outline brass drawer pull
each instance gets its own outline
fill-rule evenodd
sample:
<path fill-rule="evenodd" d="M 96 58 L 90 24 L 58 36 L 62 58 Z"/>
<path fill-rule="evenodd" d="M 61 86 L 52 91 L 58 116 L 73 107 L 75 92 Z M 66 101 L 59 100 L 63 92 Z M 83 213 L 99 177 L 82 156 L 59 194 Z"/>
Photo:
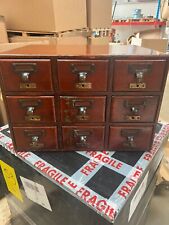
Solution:
<path fill-rule="evenodd" d="M 139 115 L 141 109 L 145 108 L 147 104 L 147 102 L 148 101 L 144 100 L 141 102 L 134 102 L 126 100 L 125 102 L 124 100 L 124 107 L 128 109 L 129 110 L 129 114 L 126 115 L 126 119 L 132 121 L 136 120 L 135 121 L 141 120 L 141 115 Z"/>
<path fill-rule="evenodd" d="M 140 132 L 140 130 L 136 129 L 125 129 L 121 131 L 121 136 L 126 138 L 126 141 L 123 142 L 123 146 L 127 147 L 131 147 L 132 148 L 136 147 L 135 142 L 136 135 L 137 137 Z"/>
<path fill-rule="evenodd" d="M 26 109 L 26 113 L 25 118 L 26 121 L 34 121 L 36 122 L 41 120 L 41 119 L 40 115 L 36 115 L 34 114 L 36 109 L 42 104 L 42 101 L 40 99 L 36 100 L 19 99 L 19 101 L 18 99 L 20 106 L 21 104 L 21 107 Z"/>
<path fill-rule="evenodd" d="M 79 120 L 87 120 L 89 119 L 89 115 L 87 113 L 88 109 L 91 109 L 92 108 L 93 100 L 85 100 L 87 101 L 82 100 L 78 100 L 74 99 L 73 101 L 72 99 L 72 107 L 78 110 L 78 112 L 76 118 Z"/>
<path fill-rule="evenodd" d="M 91 64 L 72 64 L 70 65 L 72 73 L 76 74 L 77 76 L 78 74 L 78 78 L 79 82 L 84 82 L 89 74 L 95 72 L 95 64 L 93 63 Z"/>
<path fill-rule="evenodd" d="M 29 146 L 31 148 L 39 149 L 44 147 L 44 143 L 40 142 L 40 138 L 44 135 L 44 130 L 40 131 L 36 131 L 24 130 L 24 132 L 25 136 L 30 137 L 30 141 Z"/>
<path fill-rule="evenodd" d="M 87 82 L 87 79 L 88 75 L 94 72 L 95 72 L 95 64 L 93 63 L 91 64 L 71 64 L 70 66 L 71 68 L 71 72 L 76 75 L 77 75 L 77 83 L 75 83 L 75 87 L 78 89 L 92 89 L 92 84 L 91 82 Z"/>
<path fill-rule="evenodd" d="M 35 63 L 12 63 L 13 70 L 19 75 L 21 76 L 22 83 L 23 82 L 29 82 L 30 76 L 31 74 L 36 72 L 37 70 L 37 64 Z"/>
<path fill-rule="evenodd" d="M 75 143 L 76 147 L 89 147 L 88 138 L 91 134 L 91 132 L 89 131 L 83 131 L 77 130 L 73 130 L 73 136 L 75 140 Z"/>
<path fill-rule="evenodd" d="M 145 74 L 148 75 L 152 70 L 152 64 L 130 64 L 128 67 L 128 72 L 133 75 L 134 75 L 136 82 L 133 82 L 129 84 L 129 86 L 131 89 L 134 88 L 138 89 L 142 89 L 146 88 L 146 83 L 144 82 L 144 78 Z"/>

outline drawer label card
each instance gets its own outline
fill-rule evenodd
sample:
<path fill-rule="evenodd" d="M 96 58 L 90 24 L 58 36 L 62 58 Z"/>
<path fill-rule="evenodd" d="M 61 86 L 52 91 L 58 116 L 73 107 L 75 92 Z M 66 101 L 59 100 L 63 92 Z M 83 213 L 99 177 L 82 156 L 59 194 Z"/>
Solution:
<path fill-rule="evenodd" d="M 40 116 L 36 115 L 28 115 L 30 116 L 25 116 L 25 120 L 28 121 L 36 121 L 34 122 L 39 121 L 41 120 Z"/>
<path fill-rule="evenodd" d="M 130 83 L 129 88 L 134 89 L 145 89 L 146 87 L 146 83 Z"/>
<path fill-rule="evenodd" d="M 75 87 L 76 85 L 76 88 L 81 89 L 92 89 L 92 83 L 87 83 L 81 82 L 83 83 L 76 83 Z"/>
<path fill-rule="evenodd" d="M 33 142 L 29 144 L 31 148 L 39 149 L 44 147 L 44 144 L 42 143 L 37 142 Z"/>
<path fill-rule="evenodd" d="M 87 115 L 78 115 L 76 116 L 77 120 L 83 121 L 87 121 L 89 118 L 89 116 Z"/>
<path fill-rule="evenodd" d="M 36 84 L 37 83 L 20 83 L 20 89 L 35 89 L 37 87 Z"/>
<path fill-rule="evenodd" d="M 0 163 L 2 171 L 7 187 L 9 191 L 10 192 L 19 200 L 23 202 L 23 200 L 22 195 L 20 191 L 18 182 L 16 176 L 16 174 L 14 168 L 10 166 L 4 162 L 0 160 Z"/>
<path fill-rule="evenodd" d="M 133 116 L 126 116 L 126 119 L 132 121 L 137 121 L 141 120 L 141 116 L 136 115 L 138 116 L 134 115 L 131 115 Z"/>
<path fill-rule="evenodd" d="M 24 189 L 27 197 L 28 198 L 34 202 L 49 210 L 50 211 L 52 211 L 51 206 L 48 199 L 44 186 L 41 185 L 32 181 L 21 176 L 20 178 L 22 182 L 23 186 Z"/>

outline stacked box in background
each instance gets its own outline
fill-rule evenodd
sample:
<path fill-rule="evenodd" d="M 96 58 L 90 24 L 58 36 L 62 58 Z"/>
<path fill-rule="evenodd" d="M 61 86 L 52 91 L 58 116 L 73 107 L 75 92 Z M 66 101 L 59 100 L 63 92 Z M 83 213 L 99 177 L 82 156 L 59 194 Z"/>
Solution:
<path fill-rule="evenodd" d="M 88 39 L 90 44 L 98 45 L 99 44 L 108 44 L 110 41 L 111 37 L 108 32 L 106 36 L 106 31 L 107 29 L 111 29 L 112 17 L 112 0 L 107 0 L 103 2 L 102 0 L 86 0 L 87 6 L 87 25 L 90 30 L 94 33 L 93 31 L 97 31 L 96 30 L 102 34 L 103 29 L 105 29 L 105 31 L 104 35 L 93 35 Z"/>
<path fill-rule="evenodd" d="M 67 1 L 59 0 L 32 0 L 28 1 L 22 0 L 4 0 L 6 1 L 0 0 L 0 15 L 4 15 L 6 20 L 7 29 L 15 31 L 38 32 L 44 33 L 51 32 L 56 34 L 54 37 L 49 35 L 40 36 L 36 35 L 30 37 L 21 35 L 19 36 L 10 37 L 10 42 L 14 43 L 17 42 L 36 42 L 44 44 L 60 44 L 64 45 L 73 44 L 81 44 L 83 45 L 87 43 L 94 44 L 108 44 L 110 39 L 110 35 L 106 35 L 106 30 L 111 29 L 112 5 L 112 0 L 106 0 L 103 4 L 103 0 L 65 0 Z M 88 37 L 88 32 L 84 33 L 84 32 L 76 34 L 76 30 L 82 30 L 85 28 L 89 29 L 91 35 Z M 59 33 L 70 31 L 74 32 L 68 37 L 67 33 L 61 34 Z M 99 32 L 105 35 L 97 36 Z M 102 32 L 103 29 L 105 32 Z"/>
<path fill-rule="evenodd" d="M 9 37 L 9 41 L 12 43 L 16 43 L 27 42 L 45 44 L 53 44 L 68 45 L 72 45 L 76 43 L 76 45 L 86 45 L 87 41 L 86 36 L 88 32 L 87 30 L 84 29 L 80 30 L 76 30 L 63 32 L 50 34 L 45 34 L 42 36 L 38 35 L 38 33 L 33 35 L 31 33 L 23 36 L 21 32 L 19 37 L 15 32 L 10 32 L 14 34 L 12 35 Z"/>
<path fill-rule="evenodd" d="M 103 2 L 103 0 L 87 0 L 87 26 L 91 29 L 108 28 L 112 27 L 111 26 L 112 14 L 112 0 L 107 0 Z"/>
<path fill-rule="evenodd" d="M 53 32 L 57 32 L 69 30 L 79 29 L 83 28 L 87 26 L 86 19 L 86 0 L 65 0 L 67 1 L 59 0 L 31 0 L 27 1 L 23 0 L 14 0 L 16 1 L 10 0 L 0 0 L 0 15 L 4 15 L 6 19 L 7 29 L 16 30 L 30 31 Z"/>
<path fill-rule="evenodd" d="M 6 28 L 5 20 L 3 16 L 0 16 L 0 44 L 3 43 L 8 43 L 8 38 Z"/>

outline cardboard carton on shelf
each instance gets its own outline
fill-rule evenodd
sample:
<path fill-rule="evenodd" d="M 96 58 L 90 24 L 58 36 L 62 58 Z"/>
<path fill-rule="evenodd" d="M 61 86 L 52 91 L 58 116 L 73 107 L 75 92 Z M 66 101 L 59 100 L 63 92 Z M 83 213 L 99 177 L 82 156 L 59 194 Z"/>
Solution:
<path fill-rule="evenodd" d="M 58 37 L 56 43 L 60 45 L 86 45 L 87 43 L 87 38 L 83 36 L 73 36 L 75 37 L 71 36 L 73 37 Z"/>
<path fill-rule="evenodd" d="M 165 181 L 169 182 L 169 141 L 168 141 L 165 148 L 164 155 L 160 168 L 159 175 L 158 183 L 163 183 L 161 182 Z"/>
<path fill-rule="evenodd" d="M 133 37 L 131 43 L 132 45 L 141 46 L 147 48 L 153 49 L 159 51 L 159 52 L 163 52 L 165 53 L 167 49 L 168 45 L 168 39 L 145 39 L 137 38 Z"/>
<path fill-rule="evenodd" d="M 161 39 L 163 38 L 165 34 L 164 33 L 164 29 L 148 29 L 150 30 L 146 30 L 138 32 L 135 36 L 138 38 L 147 39 Z"/>
<path fill-rule="evenodd" d="M 110 41 L 110 37 L 105 36 L 107 37 L 89 37 L 88 40 L 88 44 L 97 45 L 108 45 Z"/>
<path fill-rule="evenodd" d="M 86 11 L 86 0 L 65 0 L 67 1 L 59 0 L 31 0 L 27 1 L 23 0 L 7 0 L 3 1 L 0 1 L 0 15 L 5 15 L 6 21 L 7 29 L 14 30 L 38 31 L 47 32 L 57 32 L 61 31 L 79 29 L 83 28 L 87 26 Z"/>
<path fill-rule="evenodd" d="M 112 19 L 112 0 L 107 0 L 103 2 L 103 0 L 87 0 L 87 26 L 92 29 L 97 28 L 109 28 L 111 27 Z"/>
<path fill-rule="evenodd" d="M 168 47 L 168 40 L 167 38 L 163 38 L 164 36 L 164 31 L 159 29 L 155 29 L 153 30 L 149 30 L 143 31 L 141 32 L 136 34 L 135 37 L 132 37 L 131 42 L 132 45 L 141 46 L 147 48 L 153 49 L 158 51 L 161 52 L 166 52 Z"/>
<path fill-rule="evenodd" d="M 0 16 L 0 43 L 8 43 L 8 39 L 6 27 L 5 20 L 4 16 Z"/>
<path fill-rule="evenodd" d="M 0 88 L 0 124 L 1 126 L 9 123 L 8 122 L 6 111 L 3 100 L 1 90 Z"/>
<path fill-rule="evenodd" d="M 81 30 L 83 31 L 78 30 L 80 31 L 75 30 L 77 31 L 73 31 L 63 32 L 59 34 L 58 33 L 58 37 L 54 36 L 18 36 L 16 35 L 9 38 L 9 39 L 11 43 L 15 43 L 20 42 L 18 43 L 27 42 L 33 42 L 41 44 L 51 44 L 68 45 L 74 45 L 72 44 L 81 45 L 86 45 L 87 41 L 87 37 L 86 39 L 87 33 L 85 33 L 85 31 Z"/>
<path fill-rule="evenodd" d="M 9 38 L 10 43 L 23 43 L 27 42 L 28 43 L 43 44 L 56 44 L 56 37 L 52 37 L 42 36 L 44 37 L 38 36 L 18 36 L 16 35 Z"/>

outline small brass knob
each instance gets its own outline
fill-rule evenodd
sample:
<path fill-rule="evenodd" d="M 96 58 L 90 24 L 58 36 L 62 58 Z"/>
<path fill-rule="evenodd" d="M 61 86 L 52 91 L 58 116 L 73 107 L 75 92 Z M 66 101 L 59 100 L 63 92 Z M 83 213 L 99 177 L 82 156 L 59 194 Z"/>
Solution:
<path fill-rule="evenodd" d="M 87 107 L 79 107 L 79 111 L 80 115 L 85 115 L 87 110 Z"/>
<path fill-rule="evenodd" d="M 30 80 L 29 79 L 30 73 L 28 72 L 22 72 L 21 77 L 22 81 L 26 82 Z"/>
<path fill-rule="evenodd" d="M 85 82 L 85 81 L 87 77 L 87 72 L 79 72 L 79 81 L 81 82 Z"/>
<path fill-rule="evenodd" d="M 144 72 L 140 71 L 137 71 L 136 73 L 136 77 L 138 81 L 138 83 L 141 83 L 143 79 L 144 76 Z"/>
<path fill-rule="evenodd" d="M 33 115 L 35 107 L 27 107 L 27 115 Z"/>
<path fill-rule="evenodd" d="M 129 144 L 129 146 L 134 147 L 134 136 L 129 136 L 128 135 L 127 140 Z"/>
<path fill-rule="evenodd" d="M 87 140 L 87 136 L 80 136 L 80 142 L 84 145 L 86 145 Z"/>
<path fill-rule="evenodd" d="M 133 106 L 132 108 L 131 106 L 131 111 L 135 114 L 137 114 L 139 111 L 139 109 Z"/>
<path fill-rule="evenodd" d="M 36 143 L 35 142 L 37 143 L 39 141 L 39 137 L 37 136 L 32 136 L 32 143 Z"/>

